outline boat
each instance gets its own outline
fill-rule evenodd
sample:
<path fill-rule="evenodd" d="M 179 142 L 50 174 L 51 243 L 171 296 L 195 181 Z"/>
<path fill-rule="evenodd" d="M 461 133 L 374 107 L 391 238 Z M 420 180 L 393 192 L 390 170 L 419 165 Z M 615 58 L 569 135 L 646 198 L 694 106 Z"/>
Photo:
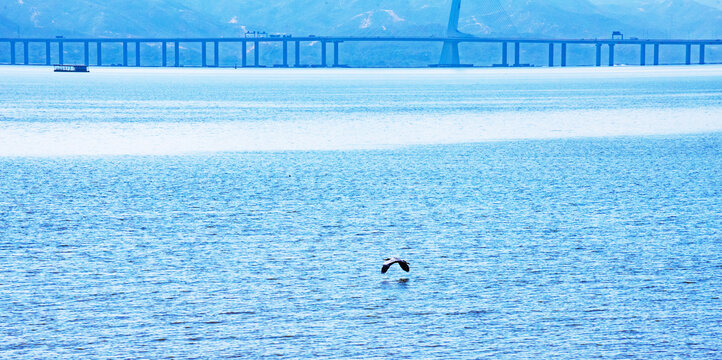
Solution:
<path fill-rule="evenodd" d="M 61 64 L 57 64 L 55 65 L 54 66 L 54 72 L 89 72 L 88 67 L 89 66 L 83 65 L 71 65 Z"/>

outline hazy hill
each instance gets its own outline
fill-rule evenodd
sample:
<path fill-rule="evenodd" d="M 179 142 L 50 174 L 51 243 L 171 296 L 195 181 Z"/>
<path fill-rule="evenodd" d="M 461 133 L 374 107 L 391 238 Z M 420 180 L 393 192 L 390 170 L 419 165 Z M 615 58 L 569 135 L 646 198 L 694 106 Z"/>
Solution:
<path fill-rule="evenodd" d="M 53 36 L 59 34 L 67 36 L 105 36 L 109 37 L 160 36 L 237 36 L 248 29 L 287 33 L 344 34 L 396 34 L 441 35 L 445 26 L 450 1 L 406 0 L 279 0 L 272 1 L 254 0 L 217 0 L 212 2 L 197 0 L 107 0 L 102 2 L 82 0 L 4 0 L 0 6 L 0 36 Z M 531 36 L 603 36 L 616 29 L 666 36 L 670 35 L 704 37 L 714 37 L 722 32 L 722 0 L 577 0 L 572 2 L 559 0 L 487 0 L 463 2 L 461 25 L 462 30 L 476 34 L 525 34 Z"/>
<path fill-rule="evenodd" d="M 722 0 L 699 0 L 695 1 L 681 0 L 644 0 L 632 2 L 619 0 L 594 0 L 600 10 L 614 17 L 627 24 L 633 23 L 642 28 L 643 32 L 642 37 L 646 34 L 658 34 L 664 38 L 722 38 Z"/>

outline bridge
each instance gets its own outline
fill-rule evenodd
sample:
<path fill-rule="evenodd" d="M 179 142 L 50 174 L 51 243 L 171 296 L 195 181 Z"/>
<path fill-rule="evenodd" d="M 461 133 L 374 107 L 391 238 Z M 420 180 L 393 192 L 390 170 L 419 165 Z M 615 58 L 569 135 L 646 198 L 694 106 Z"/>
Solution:
<path fill-rule="evenodd" d="M 430 66 L 443 67 L 461 67 L 474 65 L 460 63 L 459 43 L 493 43 L 499 45 L 499 62 L 490 66 L 515 67 L 538 65 L 521 63 L 521 46 L 529 44 L 542 44 L 548 47 L 548 62 L 541 65 L 566 67 L 568 62 L 567 51 L 571 45 L 595 45 L 596 57 L 589 65 L 603 66 L 603 48 L 607 48 L 608 66 L 615 66 L 615 49 L 624 46 L 638 46 L 640 50 L 639 65 L 647 65 L 647 50 L 651 46 L 653 54 L 651 65 L 660 65 L 660 46 L 683 46 L 685 54 L 685 64 L 692 65 L 693 48 L 698 51 L 696 64 L 707 64 L 706 49 L 710 46 L 722 45 L 722 39 L 640 39 L 634 38 L 580 39 L 525 38 L 503 37 L 477 37 L 462 33 L 458 29 L 461 0 L 453 0 L 447 31 L 444 37 L 423 36 L 419 37 L 364 37 L 342 36 L 315 36 L 297 37 L 281 35 L 263 37 L 213 38 L 121 38 L 0 38 L 0 44 L 4 43 L 10 46 L 0 47 L 0 56 L 6 56 L 2 51 L 9 51 L 9 60 L 5 65 L 53 65 L 52 48 L 57 49 L 57 63 L 65 64 L 65 50 L 67 44 L 83 44 L 83 65 L 90 65 L 91 43 L 95 46 L 95 66 L 109 66 L 103 60 L 103 48 L 113 45 L 122 46 L 122 64 L 111 64 L 115 66 L 142 66 L 141 44 L 160 44 L 161 67 L 173 66 L 178 67 L 185 66 L 180 55 L 181 44 L 199 43 L 201 47 L 201 67 L 220 67 L 220 57 L 221 45 L 232 43 L 241 44 L 240 67 L 261 67 L 260 54 L 262 44 L 282 44 L 282 56 L 272 67 L 309 67 L 301 62 L 301 43 L 321 43 L 319 62 L 310 66 L 323 67 L 342 67 L 340 60 L 340 44 L 345 43 L 442 43 L 443 47 L 439 63 Z M 30 44 L 44 45 L 45 63 L 30 63 Z M 134 62 L 129 62 L 129 45 L 134 46 Z M 332 45 L 333 59 L 331 64 L 328 60 L 328 44 Z M 293 64 L 289 60 L 289 45 L 293 46 Z M 555 61 L 556 46 L 560 47 L 560 60 Z M 249 61 L 248 45 L 252 47 L 253 62 Z M 169 63 L 169 48 L 173 51 L 173 63 Z M 510 46 L 514 46 L 513 59 L 510 59 Z M 212 62 L 209 62 L 209 47 L 212 47 Z M 18 60 L 18 54 L 22 54 L 22 58 Z"/>
<path fill-rule="evenodd" d="M 150 43 L 161 44 L 161 67 L 169 66 L 180 67 L 184 66 L 180 54 L 181 43 L 201 43 L 201 67 L 219 67 L 221 44 L 240 43 L 242 47 L 240 62 L 240 67 L 261 67 L 260 58 L 261 44 L 282 43 L 282 56 L 277 64 L 271 64 L 277 67 L 306 67 L 310 65 L 301 63 L 301 43 L 317 42 L 321 44 L 321 52 L 317 66 L 324 67 L 330 66 L 339 67 L 343 66 L 340 62 L 340 47 L 341 43 L 360 42 L 377 42 L 396 43 L 403 42 L 426 43 L 443 43 L 445 48 L 455 48 L 456 55 L 442 57 L 441 61 L 433 66 L 448 67 L 471 66 L 471 64 L 461 64 L 458 55 L 458 43 L 494 43 L 499 45 L 499 63 L 493 66 L 529 66 L 522 63 L 520 48 L 526 44 L 545 44 L 548 48 L 548 63 L 539 65 L 567 67 L 567 48 L 573 45 L 594 45 L 597 49 L 593 65 L 603 66 L 602 48 L 607 48 L 607 65 L 615 66 L 615 49 L 621 46 L 640 46 L 639 65 L 647 65 L 647 50 L 651 47 L 653 54 L 651 65 L 660 65 L 660 46 L 677 46 L 685 48 L 685 64 L 692 64 L 693 49 L 698 51 L 697 64 L 707 64 L 706 47 L 716 45 L 722 45 L 722 40 L 652 39 L 556 39 L 534 38 L 467 38 L 445 37 L 320 37 L 208 38 L 145 38 L 123 39 L 101 38 L 0 38 L 0 43 L 10 45 L 0 49 L 0 53 L 9 50 L 9 61 L 4 65 L 52 65 L 52 48 L 57 49 L 57 63 L 65 64 L 65 48 L 67 44 L 83 44 L 83 65 L 109 66 L 103 60 L 103 47 L 112 44 L 122 45 L 122 64 L 112 64 L 124 66 L 142 66 L 141 45 Z M 30 46 L 36 42 L 45 46 L 45 63 L 30 63 Z M 129 61 L 129 44 L 135 47 L 133 63 Z M 91 65 L 90 60 L 91 43 L 95 48 L 95 62 Z M 555 57 L 557 45 L 562 50 L 558 62 Z M 332 45 L 332 63 L 328 58 L 328 45 Z M 289 45 L 293 46 L 293 63 L 289 58 Z M 169 50 L 173 51 L 172 62 L 169 62 Z M 249 45 L 253 46 L 251 57 L 247 50 Z M 511 55 L 510 47 L 513 47 L 513 59 Z M 208 55 L 212 52 L 211 62 Z"/>

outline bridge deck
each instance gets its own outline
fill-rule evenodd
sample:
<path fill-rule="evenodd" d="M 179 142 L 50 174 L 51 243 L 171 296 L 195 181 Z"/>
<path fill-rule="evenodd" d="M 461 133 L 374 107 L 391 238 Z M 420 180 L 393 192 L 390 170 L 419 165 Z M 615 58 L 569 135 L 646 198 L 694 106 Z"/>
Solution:
<path fill-rule="evenodd" d="M 596 38 L 592 39 L 556 38 L 525 38 L 503 37 L 365 37 L 343 36 L 307 36 L 303 37 L 238 37 L 231 38 L 227 37 L 171 38 L 0 38 L 0 42 L 92 42 L 111 43 L 138 42 L 147 43 L 170 42 L 292 42 L 296 41 L 307 42 L 313 41 L 330 42 L 437 42 L 482 43 L 486 42 L 497 43 L 505 42 L 514 43 L 548 43 L 589 44 L 645 44 L 680 45 L 693 44 L 722 45 L 722 39 L 608 39 Z"/>

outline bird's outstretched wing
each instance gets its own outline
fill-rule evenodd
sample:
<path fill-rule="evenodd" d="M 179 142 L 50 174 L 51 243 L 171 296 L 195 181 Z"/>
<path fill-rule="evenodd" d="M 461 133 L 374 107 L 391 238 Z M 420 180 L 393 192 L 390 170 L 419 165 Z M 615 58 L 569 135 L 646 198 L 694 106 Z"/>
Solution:
<path fill-rule="evenodd" d="M 393 263 L 394 262 L 387 262 L 382 265 L 381 272 L 383 274 L 385 274 Z"/>
<path fill-rule="evenodd" d="M 398 262 L 400 266 L 404 271 L 409 272 L 410 270 L 408 263 L 405 261 L 400 261 Z"/>

